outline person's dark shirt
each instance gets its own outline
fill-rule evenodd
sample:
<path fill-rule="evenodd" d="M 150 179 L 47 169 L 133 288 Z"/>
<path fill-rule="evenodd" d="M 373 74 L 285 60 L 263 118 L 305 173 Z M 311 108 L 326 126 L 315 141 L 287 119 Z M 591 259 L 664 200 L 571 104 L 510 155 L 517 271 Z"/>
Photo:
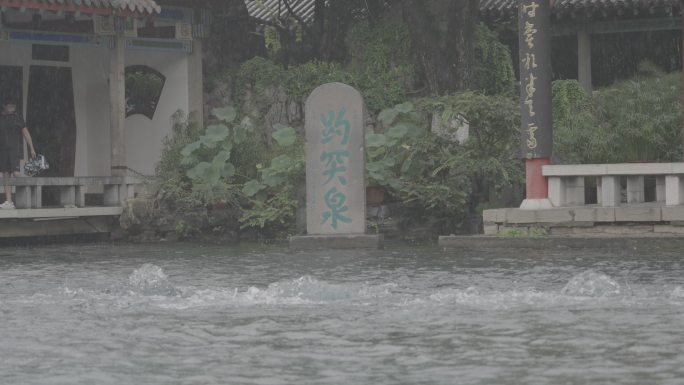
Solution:
<path fill-rule="evenodd" d="M 21 147 L 21 139 L 22 135 L 21 130 L 26 126 L 22 117 L 15 113 L 8 114 L 4 113 L 0 113 L 0 150 L 19 150 Z"/>

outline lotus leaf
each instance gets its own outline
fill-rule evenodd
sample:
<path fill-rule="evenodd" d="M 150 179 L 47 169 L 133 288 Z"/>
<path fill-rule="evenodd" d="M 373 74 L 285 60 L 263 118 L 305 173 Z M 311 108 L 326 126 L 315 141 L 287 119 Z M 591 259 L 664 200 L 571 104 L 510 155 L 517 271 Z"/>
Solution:
<path fill-rule="evenodd" d="M 230 107 L 216 108 L 212 109 L 212 114 L 219 119 L 229 123 L 233 121 L 236 117 L 237 114 L 235 109 L 236 108 L 228 106 Z"/>
<path fill-rule="evenodd" d="M 180 152 L 182 156 L 187 157 L 191 154 L 196 150 L 201 147 L 201 142 L 198 141 L 187 144 Z"/>
<path fill-rule="evenodd" d="M 295 143 L 296 139 L 296 133 L 293 127 L 286 126 L 279 124 L 277 124 L 273 127 L 277 129 L 271 136 L 276 140 L 279 145 L 284 146 L 289 146 Z"/>
<path fill-rule="evenodd" d="M 265 188 L 266 186 L 262 184 L 257 180 L 251 180 L 247 182 L 244 184 L 242 191 L 247 197 L 252 197 Z"/>

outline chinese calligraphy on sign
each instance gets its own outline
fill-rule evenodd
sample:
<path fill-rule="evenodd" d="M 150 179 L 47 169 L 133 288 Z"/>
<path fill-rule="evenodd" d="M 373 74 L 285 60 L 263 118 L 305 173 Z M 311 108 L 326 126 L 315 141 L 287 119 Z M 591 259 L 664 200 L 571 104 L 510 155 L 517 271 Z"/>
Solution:
<path fill-rule="evenodd" d="M 528 159 L 549 157 L 551 152 L 551 108 L 550 72 L 549 53 L 550 49 L 549 6 L 548 0 L 522 0 L 519 4 L 519 42 L 520 74 L 521 83 L 520 96 L 522 119 L 521 125 L 523 150 L 523 156 Z"/>
<path fill-rule="evenodd" d="M 330 210 L 323 213 L 323 219 L 322 223 L 325 224 L 330 218 L 330 226 L 335 229 L 338 229 L 338 221 L 346 223 L 352 223 L 351 219 L 343 215 L 344 211 L 348 211 L 348 207 L 345 206 L 346 196 L 333 187 L 325 195 L 325 204 Z"/>
<path fill-rule="evenodd" d="M 535 136 L 535 133 L 537 130 L 539 128 L 532 123 L 528 123 L 528 129 L 527 131 L 529 136 L 526 143 L 528 148 L 533 149 L 537 147 L 537 140 Z"/>
<path fill-rule="evenodd" d="M 335 136 L 341 136 L 341 145 L 347 145 L 349 141 L 350 128 L 350 123 L 344 118 L 347 111 L 346 107 L 342 107 L 337 115 L 332 111 L 329 112 L 327 118 L 321 113 L 321 121 L 324 127 L 323 134 L 323 138 L 320 144 L 326 144 L 331 142 Z"/>
<path fill-rule="evenodd" d="M 534 48 L 534 39 L 536 32 L 537 34 L 537 29 L 534 28 L 534 24 L 527 22 L 525 24 L 525 32 L 524 30 L 525 41 L 527 45 L 530 49 Z"/>
<path fill-rule="evenodd" d="M 321 114 L 321 122 L 323 127 L 323 131 L 321 137 L 321 145 L 329 145 L 334 148 L 331 150 L 325 150 L 321 151 L 320 160 L 325 164 L 323 174 L 326 178 L 323 184 L 327 185 L 334 180 L 343 186 L 346 186 L 348 181 L 346 175 L 347 168 L 345 163 L 349 156 L 349 152 L 346 147 L 349 142 L 350 123 L 344 117 L 347 110 L 346 107 L 341 107 L 337 114 L 333 111 L 329 111 L 327 115 Z M 342 214 L 349 209 L 344 204 L 347 199 L 346 195 L 338 190 L 335 186 L 331 186 L 325 194 L 324 201 L 328 211 L 323 212 L 322 219 L 323 224 L 329 223 L 332 228 L 336 230 L 338 227 L 338 221 L 346 223 L 351 223 L 351 219 Z M 339 141 L 334 139 L 339 136 Z"/>

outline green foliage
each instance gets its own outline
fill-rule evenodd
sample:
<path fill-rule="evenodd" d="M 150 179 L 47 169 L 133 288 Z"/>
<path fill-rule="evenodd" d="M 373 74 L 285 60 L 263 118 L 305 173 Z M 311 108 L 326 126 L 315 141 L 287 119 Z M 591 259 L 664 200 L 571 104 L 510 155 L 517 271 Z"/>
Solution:
<path fill-rule="evenodd" d="M 265 195 L 263 200 L 255 199 L 251 208 L 244 211 L 243 216 L 239 219 L 242 223 L 242 228 L 249 227 L 261 228 L 262 229 L 268 226 L 273 227 L 283 227 L 291 229 L 293 225 L 298 203 L 294 193 L 294 187 L 290 185 L 286 185 L 281 188 L 274 191 L 272 195 Z"/>
<path fill-rule="evenodd" d="M 181 220 L 176 221 L 174 229 L 177 235 L 181 238 L 188 238 L 196 235 L 200 233 L 200 229 L 184 220 L 180 219 Z"/>
<path fill-rule="evenodd" d="M 424 99 L 422 108 L 432 113 L 439 113 L 443 121 L 448 121 L 459 116 L 463 117 L 469 124 L 469 140 L 464 146 L 469 155 L 465 159 L 469 172 L 474 176 L 476 184 L 480 186 L 479 197 L 470 201 L 474 208 L 478 203 L 486 201 L 485 186 L 491 186 L 498 190 L 519 182 L 523 180 L 523 171 L 520 159 L 520 137 L 519 133 L 520 119 L 520 113 L 518 105 L 515 101 L 505 96 L 489 96 L 468 91 L 442 97 Z"/>
<path fill-rule="evenodd" d="M 279 85 L 285 77 L 286 72 L 282 67 L 267 59 L 260 57 L 255 57 L 242 63 L 237 73 L 230 73 L 226 74 L 232 79 L 232 99 L 236 105 L 240 106 L 244 100 L 248 91 L 251 90 L 256 91 L 257 96 L 265 94 L 262 92 L 257 92 Z M 268 99 L 264 99 L 264 104 L 268 103 Z"/>
<path fill-rule="evenodd" d="M 548 235 L 548 231 L 546 228 L 538 226 L 530 226 L 529 228 L 521 227 L 517 227 L 509 228 L 498 235 L 506 237 L 531 237 L 535 238 L 544 237 Z"/>
<path fill-rule="evenodd" d="M 474 57 L 474 88 L 483 92 L 488 95 L 514 95 L 516 79 L 512 63 L 511 54 L 509 48 L 500 42 L 496 33 L 490 30 L 482 24 L 477 27 Z"/>
<path fill-rule="evenodd" d="M 548 231 L 546 228 L 538 226 L 532 226 L 528 229 L 528 233 L 530 237 L 543 237 L 549 235 Z"/>
<path fill-rule="evenodd" d="M 386 187 L 391 195 L 403 203 L 412 221 L 434 221 L 441 225 L 444 231 L 454 231 L 474 208 L 481 198 L 480 186 L 488 183 L 498 188 L 522 181 L 522 169 L 518 149 L 518 137 L 519 115 L 516 103 L 507 97 L 491 97 L 468 92 L 448 96 L 420 100 L 417 109 L 412 103 L 406 103 L 381 111 L 379 118 L 385 128 L 385 132 L 370 132 L 366 133 L 367 171 L 369 183 Z M 428 132 L 428 123 L 436 112 L 446 121 L 456 117 L 462 117 L 469 121 L 471 139 L 462 145 L 448 141 Z"/>
<path fill-rule="evenodd" d="M 367 132 L 365 139 L 367 156 L 366 169 L 370 184 L 388 187 L 397 190 L 401 189 L 403 184 L 401 175 L 409 171 L 413 171 L 414 153 L 408 151 L 417 139 L 426 135 L 426 129 L 424 123 L 411 103 L 406 103 L 381 111 L 378 118 L 387 129 L 385 133 Z"/>
<path fill-rule="evenodd" d="M 284 78 L 284 85 L 288 95 L 297 100 L 303 101 L 315 88 L 322 84 L 333 82 L 339 82 L 347 84 L 355 84 L 354 76 L 349 72 L 343 69 L 339 64 L 319 61 L 311 61 L 300 65 L 288 68 L 287 74 Z"/>
<path fill-rule="evenodd" d="M 554 146 L 556 155 L 566 163 L 609 163 L 633 161 L 678 161 L 681 157 L 681 106 L 680 102 L 681 78 L 679 73 L 667 74 L 651 70 L 644 75 L 634 79 L 620 82 L 606 88 L 598 90 L 591 97 L 585 94 L 575 81 L 554 81 L 553 93 L 554 121 Z"/>
<path fill-rule="evenodd" d="M 582 163 L 594 157 L 593 155 L 603 151 L 611 138 L 598 137 L 595 133 L 598 127 L 591 98 L 576 80 L 559 80 L 553 82 L 552 87 L 553 100 L 552 98 L 554 138 L 554 155 L 566 163 Z"/>
<path fill-rule="evenodd" d="M 372 24 L 367 21 L 360 21 L 349 31 L 347 38 L 347 43 L 351 57 L 350 67 L 355 76 L 356 84 L 363 95 L 368 106 L 373 109 L 383 109 L 399 103 L 405 100 L 406 90 L 410 87 L 413 80 L 411 60 L 411 41 L 407 24 L 402 23 L 383 21 Z"/>
<path fill-rule="evenodd" d="M 191 195 L 194 201 L 204 204 L 211 204 L 219 202 L 229 202 L 236 206 L 238 205 L 239 194 L 233 180 L 236 172 L 236 166 L 230 161 L 233 148 L 243 142 L 247 136 L 248 127 L 241 124 L 233 124 L 237 113 L 232 107 L 214 109 L 212 113 L 220 121 L 207 127 L 195 141 L 188 143 L 180 150 L 181 164 L 186 167 L 186 177 L 190 179 Z"/>
<path fill-rule="evenodd" d="M 276 28 L 271 26 L 264 26 L 264 40 L 265 46 L 269 52 L 271 56 L 275 55 L 282 49 L 282 45 L 280 41 L 280 37 L 278 32 Z"/>
<path fill-rule="evenodd" d="M 290 227 L 294 224 L 294 220 L 299 203 L 297 194 L 305 179 L 305 167 L 302 141 L 298 140 L 294 129 L 286 126 L 280 126 L 277 131 L 272 134 L 278 144 L 274 149 L 275 156 L 272 158 L 269 167 L 257 166 L 259 177 L 245 181 L 241 192 L 249 199 L 249 207 L 243 209 L 243 216 L 241 217 L 242 227 L 253 227 L 264 228 L 268 226 L 273 227 Z"/>
<path fill-rule="evenodd" d="M 511 228 L 507 229 L 501 233 L 500 232 L 500 236 L 507 237 L 519 237 L 528 236 L 528 234 L 527 229 L 514 227 L 515 228 Z"/>
<path fill-rule="evenodd" d="M 198 203 L 192 201 L 189 193 L 192 189 L 192 184 L 186 173 L 189 167 L 183 163 L 183 157 L 180 151 L 190 143 L 193 142 L 200 136 L 200 130 L 192 125 L 188 124 L 185 116 L 181 111 L 177 111 L 173 117 L 173 123 L 171 135 L 164 138 L 163 143 L 163 147 L 160 159 L 155 167 L 156 182 L 157 180 L 160 199 L 166 202 L 172 202 L 177 205 L 188 205 L 192 206 Z"/>

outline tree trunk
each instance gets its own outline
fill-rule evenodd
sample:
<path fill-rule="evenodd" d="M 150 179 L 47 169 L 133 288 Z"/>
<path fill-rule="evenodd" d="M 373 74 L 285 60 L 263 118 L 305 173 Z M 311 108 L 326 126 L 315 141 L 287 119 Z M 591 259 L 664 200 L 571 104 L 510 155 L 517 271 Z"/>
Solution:
<path fill-rule="evenodd" d="M 341 1 L 331 1 L 326 5 L 324 1 L 317 1 L 315 14 L 317 18 L 322 16 L 322 20 L 317 20 L 316 22 L 322 32 L 317 51 L 319 60 L 328 61 L 332 61 L 343 62 L 347 53 L 345 39 L 348 28 L 352 20 L 350 7 L 345 3 Z"/>
<path fill-rule="evenodd" d="M 409 27 L 416 57 L 415 62 L 422 76 L 422 80 L 429 94 L 437 95 L 469 88 L 473 75 L 474 40 L 478 6 L 478 0 L 403 0 L 403 16 Z"/>
<path fill-rule="evenodd" d="M 258 55 L 265 55 L 265 50 L 263 38 L 255 34 L 256 24 L 249 15 L 244 0 L 230 0 L 221 2 L 213 2 L 212 14 L 213 20 L 210 35 L 207 40 L 204 59 L 205 73 L 212 73 L 226 68 L 237 67 L 243 62 Z"/>

